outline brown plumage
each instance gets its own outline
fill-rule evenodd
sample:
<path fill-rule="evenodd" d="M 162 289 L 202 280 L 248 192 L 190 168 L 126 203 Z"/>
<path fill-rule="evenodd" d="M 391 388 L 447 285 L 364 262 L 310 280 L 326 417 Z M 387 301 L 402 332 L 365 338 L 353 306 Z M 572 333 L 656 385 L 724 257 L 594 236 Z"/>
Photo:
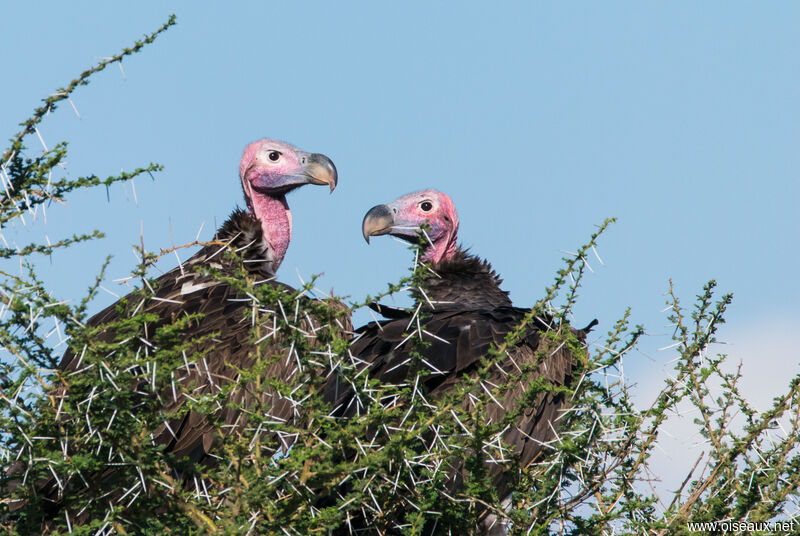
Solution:
<path fill-rule="evenodd" d="M 427 224 L 422 260 L 427 261 L 435 274 L 427 278 L 414 298 L 426 318 L 423 339 L 431 345 L 420 353 L 431 367 L 442 373 L 423 376 L 423 391 L 430 401 L 450 392 L 465 374 L 474 377 L 482 366 L 481 361 L 492 346 L 501 347 L 507 334 L 518 327 L 530 310 L 513 306 L 497 275 L 488 262 L 468 253 L 457 245 L 458 217 L 452 202 L 445 194 L 431 189 L 407 195 L 390 204 L 376 206 L 367 213 L 363 225 L 365 239 L 375 235 L 390 234 L 413 242 L 418 240 L 421 224 Z M 504 390 L 496 391 L 496 401 L 486 405 L 486 416 L 490 422 L 499 422 L 510 412 L 517 412 L 533 381 L 543 377 L 555 388 L 571 385 L 577 360 L 564 341 L 567 329 L 582 343 L 593 322 L 583 330 L 574 330 L 565 325 L 556 325 L 550 316 L 535 317 L 513 346 L 506 348 L 506 356 L 489 369 L 489 376 L 483 384 L 489 389 L 507 384 L 514 377 L 514 383 Z M 411 312 L 377 306 L 376 310 L 389 319 L 359 327 L 351 348 L 352 353 L 369 364 L 370 375 L 385 382 L 398 383 L 408 380 L 409 344 L 402 344 L 408 335 Z M 545 390 L 536 394 L 501 437 L 520 458 L 523 468 L 546 455 L 547 444 L 555 439 L 558 417 L 568 405 L 568 395 L 557 390 Z M 510 474 L 494 462 L 489 469 L 500 498 L 507 497 L 518 475 Z M 482 534 L 502 533 L 502 526 L 489 514 L 477 531 Z M 355 400 L 339 393 L 340 411 L 346 414 L 358 411 Z M 474 401 L 467 396 L 462 405 L 469 413 L 474 410 Z M 457 467 L 453 469 L 454 486 L 460 479 L 461 469 Z"/>
<path fill-rule="evenodd" d="M 133 315 L 150 314 L 157 319 L 143 326 L 140 348 L 144 354 L 153 347 L 152 340 L 157 331 L 191 315 L 192 319 L 182 330 L 181 341 L 190 344 L 184 355 L 184 365 L 176 369 L 173 384 L 156 394 L 165 414 L 181 409 L 190 397 L 195 398 L 220 391 L 224 386 L 239 382 L 239 370 L 250 370 L 259 355 L 269 363 L 257 380 L 237 385 L 207 414 L 192 410 L 157 426 L 151 432 L 152 440 L 177 459 L 187 458 L 193 463 L 212 463 L 216 437 L 243 430 L 247 413 L 257 403 L 262 417 L 271 422 L 291 424 L 296 412 L 295 402 L 281 395 L 268 385 L 272 381 L 289 383 L 297 372 L 296 357 L 291 354 L 280 330 L 274 330 L 280 304 L 262 302 L 225 280 L 244 276 L 253 287 L 267 285 L 286 294 L 295 294 L 294 289 L 275 280 L 275 271 L 281 263 L 291 236 L 291 216 L 285 197 L 286 193 L 305 184 L 325 184 L 333 190 L 338 180 L 334 164 L 324 155 L 306 153 L 290 145 L 272 140 L 260 140 L 246 147 L 240 166 L 240 175 L 248 210 L 235 210 L 217 232 L 214 240 L 203 247 L 192 257 L 150 283 L 155 293 L 143 300 L 140 294 L 131 294 L 92 317 L 88 322 L 89 327 L 100 327 L 94 342 L 113 343 L 117 337 L 116 329 L 102 327 Z M 103 489 L 115 470 L 113 462 L 95 474 L 82 476 L 69 483 L 54 479 L 36 484 L 37 492 L 57 510 L 65 492 L 103 491 L 104 497 L 119 498 L 121 491 Z M 321 325 L 320 320 L 302 314 L 292 325 L 314 346 Z M 80 374 L 84 352 L 67 350 L 58 366 L 63 373 Z M 274 431 L 284 452 L 291 444 L 294 437 Z M 127 387 L 143 396 L 152 396 L 142 381 Z M 350 332 L 349 318 L 342 315 L 335 329 Z M 68 394 L 64 387 L 54 386 L 53 396 L 57 399 Z M 16 475 L 25 469 L 19 462 L 9 473 Z M 257 345 L 254 335 L 260 328 L 264 341 Z M 344 305 L 331 302 L 332 307 L 344 311 Z M 20 509 L 26 503 L 22 500 L 11 508 Z M 113 351 L 103 358 L 113 363 Z"/>
<path fill-rule="evenodd" d="M 195 398 L 216 392 L 226 384 L 238 380 L 238 369 L 250 370 L 256 358 L 253 337 L 253 307 L 262 309 L 274 304 L 256 303 L 220 279 L 234 276 L 239 263 L 226 256 L 226 250 L 238 251 L 251 281 L 259 285 L 268 285 L 290 294 L 295 290 L 277 281 L 267 268 L 261 238 L 261 225 L 244 211 L 236 210 L 219 230 L 213 244 L 204 247 L 188 260 L 158 278 L 153 285 L 155 293 L 138 312 L 156 314 L 160 320 L 144 326 L 145 335 L 183 316 L 198 314 L 203 316 L 186 329 L 186 337 L 206 340 L 192 346 L 191 352 L 206 354 L 203 358 L 177 370 L 176 383 L 194 386 L 190 396 Z M 190 410 L 182 419 L 169 422 L 153 431 L 154 440 L 179 458 L 186 456 L 194 462 L 204 461 L 211 451 L 217 430 L 205 415 Z M 257 388 L 249 384 L 242 388 L 234 390 L 227 399 L 239 408 L 249 408 L 257 398 L 268 418 L 277 422 L 291 422 L 294 412 L 293 404 L 267 387 Z M 288 383 L 296 371 L 295 360 L 278 359 L 266 368 L 262 377 Z M 230 433 L 245 424 L 241 409 L 220 407 L 222 433 Z M 101 326 L 119 318 L 118 305 L 113 304 L 89 319 L 88 326 Z M 278 331 L 271 339 L 271 344 L 261 346 L 262 355 L 287 355 L 287 347 Z M 164 412 L 171 412 L 185 403 L 186 399 L 179 391 L 176 396 L 169 390 L 161 395 L 165 401 Z M 308 334 L 309 342 L 314 343 L 314 333 L 321 328 L 319 321 L 300 317 L 297 323 L 299 329 Z M 60 369 L 72 372 L 79 364 L 79 356 L 69 350 L 62 359 Z M 128 311 L 136 309 L 142 299 L 130 295 L 125 299 Z M 272 315 L 258 315 L 267 333 L 272 330 Z M 218 270 L 219 275 L 214 277 L 202 274 L 197 269 L 200 265 Z M 114 332 L 106 330 L 98 337 L 106 343 L 114 340 Z M 345 321 L 340 329 L 349 330 L 349 323 Z M 285 449 L 291 444 L 291 438 L 285 438 Z"/>
<path fill-rule="evenodd" d="M 436 274 L 427 280 L 423 289 L 428 299 L 418 298 L 422 313 L 427 317 L 424 329 L 435 336 L 423 335 L 423 339 L 431 345 L 421 353 L 431 367 L 443 373 L 426 376 L 423 383 L 426 393 L 434 399 L 451 390 L 464 374 L 474 373 L 479 369 L 481 358 L 486 355 L 493 344 L 498 347 L 502 345 L 508 332 L 520 324 L 529 310 L 513 306 L 489 263 L 459 249 L 451 259 L 431 266 Z M 508 357 L 498 362 L 501 370 L 494 366 L 487 381 L 490 386 L 507 384 L 509 375 L 517 375 L 526 366 L 536 366 L 498 399 L 500 405 L 492 403 L 487 407 L 487 416 L 493 423 L 501 420 L 506 413 L 518 409 L 519 401 L 533 379 L 543 377 L 556 387 L 570 384 L 575 363 L 574 357 L 566 347 L 551 349 L 538 365 L 537 354 L 547 344 L 542 339 L 542 332 L 556 328 L 549 317 L 537 317 L 513 347 L 507 349 Z M 370 364 L 370 375 L 384 382 L 400 383 L 407 379 L 409 365 L 398 365 L 409 359 L 408 345 L 400 345 L 408 335 L 411 313 L 392 309 L 392 319 L 370 323 L 356 330 L 356 337 L 351 346 L 352 353 Z M 525 466 L 535 460 L 554 436 L 553 429 L 557 427 L 556 419 L 567 403 L 564 393 L 548 391 L 538 393 L 534 401 L 503 436 L 503 441 L 513 446 Z M 492 470 L 497 474 L 496 483 L 501 492 L 507 487 L 498 470 Z M 338 404 L 353 404 L 353 400 L 340 395 Z M 580 340 L 584 340 L 586 331 L 572 331 Z M 466 410 L 472 411 L 472 401 L 468 399 L 463 403 Z M 341 409 L 345 413 L 356 411 L 353 407 Z"/>

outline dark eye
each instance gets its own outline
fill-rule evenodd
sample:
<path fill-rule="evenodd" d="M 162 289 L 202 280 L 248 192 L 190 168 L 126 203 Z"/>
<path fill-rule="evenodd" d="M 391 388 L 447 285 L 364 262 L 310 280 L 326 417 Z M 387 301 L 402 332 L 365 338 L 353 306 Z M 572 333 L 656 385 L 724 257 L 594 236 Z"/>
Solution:
<path fill-rule="evenodd" d="M 268 154 L 268 158 L 272 161 L 275 162 L 279 160 L 281 153 L 277 151 L 272 151 Z"/>
<path fill-rule="evenodd" d="M 421 209 L 426 212 L 430 211 L 433 207 L 432 203 L 428 201 L 423 201 L 420 205 Z"/>

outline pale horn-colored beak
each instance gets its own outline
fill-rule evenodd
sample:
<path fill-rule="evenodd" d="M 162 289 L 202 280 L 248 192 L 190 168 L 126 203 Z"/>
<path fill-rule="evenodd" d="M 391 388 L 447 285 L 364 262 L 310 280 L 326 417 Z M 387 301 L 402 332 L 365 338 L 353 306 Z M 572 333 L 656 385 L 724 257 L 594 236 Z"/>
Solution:
<path fill-rule="evenodd" d="M 365 215 L 362 225 L 362 233 L 367 243 L 369 243 L 369 236 L 375 236 L 384 235 L 389 233 L 394 225 L 394 219 L 393 212 L 389 206 L 383 204 L 372 207 Z"/>

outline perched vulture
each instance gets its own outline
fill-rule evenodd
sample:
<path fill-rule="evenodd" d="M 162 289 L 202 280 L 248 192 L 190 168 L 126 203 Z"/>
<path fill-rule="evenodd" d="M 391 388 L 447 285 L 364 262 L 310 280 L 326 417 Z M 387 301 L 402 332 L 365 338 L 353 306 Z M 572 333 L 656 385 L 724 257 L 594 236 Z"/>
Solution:
<path fill-rule="evenodd" d="M 239 169 L 247 210 L 236 209 L 217 231 L 214 242 L 203 247 L 193 256 L 153 282 L 154 296 L 142 302 L 142 298 L 129 294 L 122 307 L 129 312 L 140 306 L 142 312 L 156 315 L 158 320 L 145 326 L 145 338 L 153 336 L 158 328 L 188 315 L 202 315 L 183 332 L 184 340 L 201 339 L 190 349 L 203 357 L 176 370 L 176 381 L 191 388 L 193 397 L 214 392 L 239 377 L 238 370 L 249 370 L 255 359 L 251 314 L 255 304 L 222 279 L 233 276 L 242 263 L 232 261 L 225 251 L 234 250 L 241 256 L 248 277 L 257 284 L 266 284 L 293 293 L 291 287 L 274 281 L 274 275 L 284 257 L 291 238 L 292 216 L 286 201 L 286 193 L 307 184 L 326 185 L 332 192 L 337 184 L 337 171 L 332 161 L 324 155 L 307 153 L 283 142 L 263 139 L 246 146 Z M 231 391 L 227 399 L 239 404 L 237 408 L 217 406 L 215 418 L 223 423 L 217 431 L 206 415 L 195 411 L 186 412 L 184 417 L 159 426 L 152 433 L 153 440 L 180 459 L 186 457 L 193 462 L 203 462 L 211 454 L 216 435 L 242 428 L 245 414 L 238 409 L 251 407 L 253 401 L 259 400 L 261 410 L 277 422 L 291 422 L 294 409 L 291 402 L 281 397 L 267 386 L 270 378 L 288 382 L 296 371 L 294 363 L 280 358 L 267 366 L 260 389 L 249 384 Z M 120 304 L 113 304 L 88 321 L 89 326 L 101 326 L 120 318 Z M 186 398 L 179 390 L 161 394 L 165 412 L 185 405 Z M 61 370 L 70 371 L 81 368 L 82 352 L 67 351 L 60 362 Z M 57 508 L 62 492 L 52 480 L 43 487 L 42 494 L 52 498 Z M 298 320 L 298 326 L 311 337 L 320 326 L 309 317 Z M 278 333 L 265 352 L 286 355 Z M 107 328 L 98 336 L 106 342 L 115 341 L 115 332 Z M 216 277 L 202 272 L 200 266 L 216 270 Z"/>
<path fill-rule="evenodd" d="M 424 329 L 433 335 L 423 337 L 430 345 L 423 353 L 424 360 L 443 373 L 424 376 L 423 389 L 429 400 L 450 391 L 463 376 L 478 371 L 481 359 L 493 344 L 500 345 L 509 331 L 518 326 L 530 309 L 514 307 L 505 291 L 500 286 L 501 280 L 487 261 L 469 253 L 457 244 L 459 221 L 453 202 L 446 194 L 433 190 L 423 190 L 403 196 L 392 203 L 376 206 L 368 211 L 363 221 L 363 236 L 369 242 L 370 237 L 389 234 L 411 242 L 419 241 L 421 225 L 427 222 L 422 258 L 434 272 L 423 284 L 424 296 L 417 292 L 415 298 L 427 317 Z M 402 383 L 408 375 L 408 345 L 402 344 L 409 330 L 411 312 L 375 307 L 389 319 L 370 323 L 356 330 L 357 335 L 351 346 L 351 352 L 369 364 L 370 375 L 385 382 Z M 541 455 L 545 444 L 554 439 L 555 420 L 568 401 L 563 393 L 550 391 L 537 394 L 533 405 L 521 413 L 514 424 L 501 436 L 504 442 L 514 447 L 525 467 Z M 574 356 L 565 347 L 546 354 L 533 373 L 499 396 L 498 404 L 492 403 L 487 410 L 487 417 L 494 423 L 519 405 L 518 401 L 534 377 L 544 377 L 556 386 L 569 385 L 575 364 Z M 506 374 L 536 363 L 537 349 L 543 348 L 542 332 L 553 328 L 551 318 L 537 318 L 499 363 L 501 370 L 494 366 L 486 383 L 498 386 L 508 381 Z M 510 478 L 496 465 L 489 470 L 501 498 L 508 495 Z M 502 533 L 501 527 L 487 528 L 494 520 L 486 518 L 481 534 Z M 341 394 L 338 402 L 344 407 L 353 402 Z M 594 323 L 584 330 L 574 332 L 581 341 Z M 471 411 L 472 402 L 466 399 L 464 408 Z M 343 410 L 345 414 L 356 411 L 351 407 Z"/>

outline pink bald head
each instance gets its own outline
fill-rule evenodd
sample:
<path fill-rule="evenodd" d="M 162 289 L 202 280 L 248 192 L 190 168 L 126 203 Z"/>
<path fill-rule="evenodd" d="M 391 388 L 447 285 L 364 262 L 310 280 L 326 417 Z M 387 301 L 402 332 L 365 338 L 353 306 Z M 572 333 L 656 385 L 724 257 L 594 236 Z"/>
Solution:
<path fill-rule="evenodd" d="M 239 169 L 240 177 L 244 177 L 246 171 L 261 168 L 265 171 L 271 167 L 277 170 L 289 171 L 296 170 L 299 166 L 297 155 L 299 149 L 289 144 L 277 140 L 267 139 L 261 139 L 247 145 L 242 156 Z M 272 151 L 275 151 L 283 154 L 283 158 L 278 161 L 272 161 L 267 154 Z"/>
<path fill-rule="evenodd" d="M 238 168 L 246 202 L 251 216 L 261 222 L 264 239 L 273 261 L 273 269 L 276 270 L 284 256 L 291 238 L 292 223 L 291 216 L 285 196 L 288 192 L 306 184 L 329 185 L 331 192 L 336 187 L 338 177 L 335 166 L 329 158 L 321 154 L 305 152 L 287 143 L 269 139 L 262 139 L 248 145 L 245 149 Z"/>
<path fill-rule="evenodd" d="M 338 177 L 335 166 L 329 158 L 323 155 L 308 153 L 286 143 L 268 139 L 262 139 L 248 145 L 245 149 L 241 160 L 239 172 L 245 195 L 248 200 L 254 197 L 254 192 L 265 194 L 285 194 L 294 189 L 306 184 L 329 185 L 331 192 L 336 187 Z"/>
<path fill-rule="evenodd" d="M 427 232 L 429 242 L 425 248 L 422 259 L 435 264 L 449 259 L 457 250 L 456 244 L 459 221 L 455 206 L 449 196 L 437 190 L 428 189 L 411 193 L 401 197 L 389 204 L 373 207 L 366 215 L 362 226 L 365 239 L 369 240 L 370 236 L 389 234 L 411 241 L 417 241 L 420 226 L 425 222 L 430 228 Z"/>

